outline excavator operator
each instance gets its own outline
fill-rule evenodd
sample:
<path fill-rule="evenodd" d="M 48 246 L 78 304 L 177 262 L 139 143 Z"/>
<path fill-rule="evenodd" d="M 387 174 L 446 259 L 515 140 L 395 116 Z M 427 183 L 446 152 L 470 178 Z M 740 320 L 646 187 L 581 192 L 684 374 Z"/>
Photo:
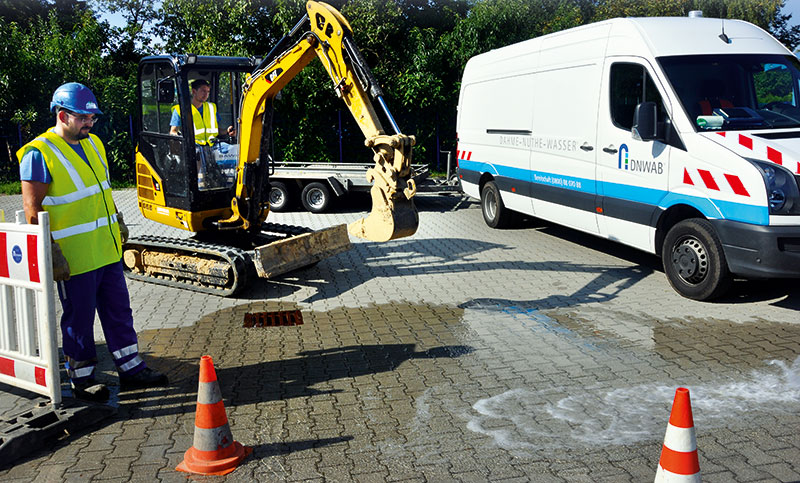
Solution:
<path fill-rule="evenodd" d="M 207 145 L 217 136 L 219 131 L 218 127 L 219 123 L 218 112 L 216 104 L 208 101 L 210 93 L 210 84 L 204 79 L 197 79 L 191 83 L 191 94 L 192 115 L 194 126 L 195 140 L 196 144 Z M 170 134 L 175 135 L 180 135 L 181 118 L 179 105 L 174 105 L 172 109 L 172 116 L 170 122 Z M 227 133 L 230 136 L 235 136 L 236 132 L 233 126 L 228 126 Z"/>
<path fill-rule="evenodd" d="M 191 97 L 192 115 L 198 163 L 198 188 L 207 189 L 225 186 L 226 182 L 214 165 L 215 157 L 211 151 L 212 145 L 223 154 L 227 153 L 227 143 L 217 143 L 217 137 L 219 133 L 219 123 L 218 110 L 216 104 L 208 101 L 210 93 L 210 83 L 204 79 L 196 79 L 191 84 Z M 172 108 L 172 116 L 170 122 L 170 135 L 180 136 L 181 119 L 180 106 L 176 104 Z M 228 126 L 227 131 L 228 136 L 235 136 L 236 132 L 233 126 Z"/>

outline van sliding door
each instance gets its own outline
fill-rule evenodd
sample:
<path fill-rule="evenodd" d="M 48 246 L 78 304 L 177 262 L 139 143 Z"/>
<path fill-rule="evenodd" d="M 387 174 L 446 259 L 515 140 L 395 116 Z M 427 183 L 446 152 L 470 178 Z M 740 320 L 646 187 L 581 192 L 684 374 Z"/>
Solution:
<path fill-rule="evenodd" d="M 533 203 L 536 216 L 592 233 L 598 232 L 595 210 L 596 191 L 595 186 L 596 126 L 602 58 L 566 67 L 538 72 L 535 77 L 536 106 L 533 117 L 531 170 Z"/>

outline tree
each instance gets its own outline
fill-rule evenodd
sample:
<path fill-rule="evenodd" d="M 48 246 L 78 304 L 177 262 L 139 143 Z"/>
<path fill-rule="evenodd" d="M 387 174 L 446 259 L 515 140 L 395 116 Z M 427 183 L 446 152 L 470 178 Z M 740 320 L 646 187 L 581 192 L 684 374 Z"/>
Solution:
<path fill-rule="evenodd" d="M 25 142 L 53 123 L 47 106 L 54 88 L 68 80 L 83 82 L 95 91 L 107 116 L 98 129 L 107 143 L 115 176 L 133 177 L 133 143 L 129 135 L 130 116 L 136 111 L 136 67 L 141 56 L 162 51 L 227 56 L 264 56 L 305 13 L 305 0 L 165 0 L 159 5 L 143 0 L 0 0 L 0 33 L 5 41 L 0 47 L 0 86 L 6 94 L 0 100 L 0 134 L 6 137 L 7 149 L 0 151 L 2 157 L 19 144 L 18 125 Z M 386 100 L 404 133 L 417 136 L 414 162 L 435 164 L 441 149 L 455 148 L 455 123 L 461 76 L 469 58 L 489 50 L 590 22 L 616 17 L 665 15 L 684 16 L 691 10 L 703 10 L 706 17 L 741 18 L 770 31 L 791 49 L 800 44 L 800 26 L 789 26 L 790 16 L 781 14 L 782 0 L 460 0 L 329 0 L 351 23 L 357 45 L 385 91 Z M 333 93 L 331 81 L 316 60 L 290 83 L 275 102 L 274 131 L 278 158 L 320 162 L 338 160 L 340 142 L 345 161 L 367 161 L 371 152 L 365 148 L 360 130 Z M 97 19 L 96 10 L 121 13 L 128 23 L 119 29 Z M 1 176 L 15 176 L 16 161 L 11 155 L 3 162 Z"/>
<path fill-rule="evenodd" d="M 103 53 L 109 51 L 109 24 L 99 22 L 85 2 L 55 1 L 56 7 L 39 15 L 19 21 L 0 22 L 0 33 L 6 41 L 0 48 L 0 87 L 5 91 L 0 103 L 0 120 L 6 130 L 18 128 L 23 144 L 53 125 L 53 116 L 48 109 L 52 94 L 59 85 L 72 81 L 81 82 L 92 89 L 106 115 L 95 127 L 95 132 L 100 132 L 106 144 L 112 176 L 118 179 L 132 179 L 131 155 L 133 147 L 129 134 L 129 114 L 134 112 L 135 98 L 135 63 L 132 71 L 128 62 L 122 69 Z M 17 159 L 11 153 L 20 146 L 16 135 L 6 139 L 7 148 L 2 154 L 3 175 L 7 180 L 16 178 Z M 121 70 L 125 75 L 114 74 Z"/>

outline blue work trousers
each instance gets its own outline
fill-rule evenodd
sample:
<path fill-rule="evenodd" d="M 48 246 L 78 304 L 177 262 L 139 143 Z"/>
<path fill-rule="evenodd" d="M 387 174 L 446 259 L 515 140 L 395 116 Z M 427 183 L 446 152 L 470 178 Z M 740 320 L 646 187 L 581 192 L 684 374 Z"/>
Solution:
<path fill-rule="evenodd" d="M 132 311 L 121 262 L 116 262 L 89 272 L 73 276 L 67 281 L 58 282 L 58 291 L 63 310 L 61 321 L 64 354 L 67 362 L 67 371 L 73 383 L 79 383 L 93 379 L 97 361 L 94 334 L 95 312 L 99 317 L 108 348 L 111 353 L 120 375 L 133 375 L 146 367 L 138 352 L 138 339 L 133 327 Z"/>

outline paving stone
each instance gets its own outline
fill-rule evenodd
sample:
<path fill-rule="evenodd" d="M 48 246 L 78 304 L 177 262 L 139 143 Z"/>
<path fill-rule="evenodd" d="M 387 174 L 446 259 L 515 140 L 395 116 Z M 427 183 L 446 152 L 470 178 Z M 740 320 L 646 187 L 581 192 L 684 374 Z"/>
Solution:
<path fill-rule="evenodd" d="M 119 394 L 117 417 L 0 472 L 1 481 L 63 480 L 68 481 L 186 481 L 187 475 L 173 470 L 193 443 L 199 356 L 213 354 L 232 434 L 256 451 L 225 481 L 652 481 L 675 387 L 688 384 L 692 391 L 704 481 L 792 481 L 800 478 L 799 404 L 769 398 L 770 387 L 758 386 L 759 402 L 745 398 L 736 390 L 766 381 L 783 388 L 800 371 L 800 326 L 794 301 L 800 290 L 788 284 L 735 282 L 733 297 L 709 304 L 682 299 L 668 287 L 657 258 L 533 219 L 512 230 L 490 230 L 483 222 L 479 204 L 463 198 L 420 197 L 420 229 L 414 237 L 379 244 L 354 239 L 354 249 L 273 281 L 256 280 L 237 298 L 228 299 L 129 281 L 140 346 L 150 364 L 170 374 L 171 386 Z M 241 326 L 245 313 L 297 309 L 303 311 L 303 326 L 246 329 Z M 271 221 L 321 228 L 361 217 L 360 205 L 344 213 L 313 215 L 301 212 L 270 214 Z M 129 216 L 134 233 L 184 237 L 188 234 L 144 220 L 137 211 L 134 191 L 125 189 L 114 196 Z M 100 371 L 116 389 L 116 376 L 99 330 Z M 27 404 L 23 393 L 0 394 L 0 412 Z M 729 413 L 708 415 L 703 397 Z M 0 209 L 17 203 L 20 198 L 0 196 Z M 628 421 L 636 421 L 639 438 L 626 434 Z M 776 358 L 784 365 L 766 364 Z"/>

